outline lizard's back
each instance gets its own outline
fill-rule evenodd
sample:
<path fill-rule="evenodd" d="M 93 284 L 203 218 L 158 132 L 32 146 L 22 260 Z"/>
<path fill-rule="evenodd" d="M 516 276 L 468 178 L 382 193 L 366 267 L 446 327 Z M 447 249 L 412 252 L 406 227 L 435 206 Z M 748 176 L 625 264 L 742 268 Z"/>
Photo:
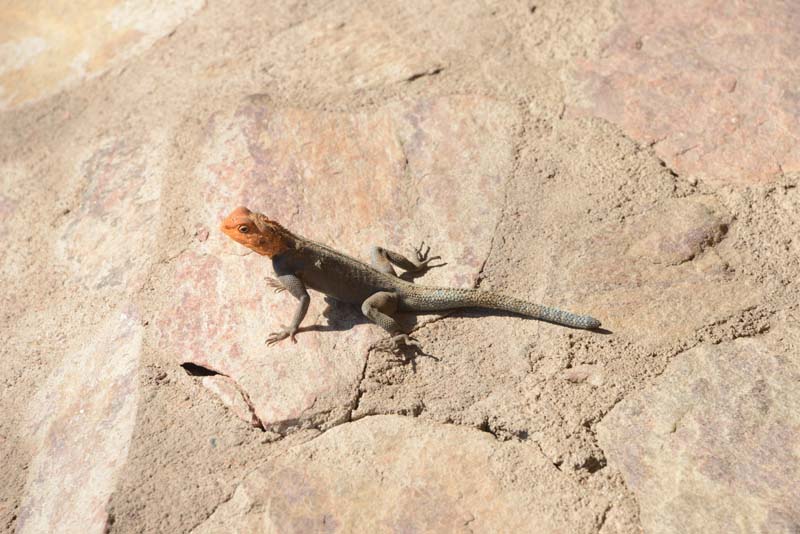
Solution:
<path fill-rule="evenodd" d="M 276 272 L 285 270 L 299 276 L 307 287 L 321 292 L 338 300 L 361 306 L 370 296 L 378 292 L 392 292 L 398 295 L 397 305 L 399 311 L 421 312 L 440 311 L 456 308 L 476 307 L 506 311 L 578 328 L 598 328 L 601 322 L 593 318 L 525 301 L 514 297 L 477 289 L 419 286 L 378 270 L 371 266 L 325 245 L 304 239 L 298 247 L 272 258 Z"/>
<path fill-rule="evenodd" d="M 307 287 L 323 293 L 341 301 L 359 305 L 370 296 L 379 291 L 400 292 L 408 285 L 413 285 L 393 275 L 386 274 L 363 262 L 320 243 L 305 239 L 296 248 L 273 258 L 273 263 L 277 273 L 282 267 L 294 272 L 303 280 Z"/>

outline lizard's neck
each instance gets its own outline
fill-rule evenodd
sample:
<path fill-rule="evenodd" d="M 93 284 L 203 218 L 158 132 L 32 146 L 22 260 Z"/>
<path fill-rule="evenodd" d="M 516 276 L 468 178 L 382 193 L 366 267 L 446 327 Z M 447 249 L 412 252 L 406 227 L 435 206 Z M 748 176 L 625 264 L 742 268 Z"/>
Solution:
<path fill-rule="evenodd" d="M 298 237 L 293 234 L 277 222 L 271 220 L 262 214 L 252 213 L 252 219 L 258 228 L 260 233 L 258 242 L 249 246 L 255 251 L 260 254 L 265 255 L 271 258 L 288 250 L 295 248 L 299 241 Z"/>

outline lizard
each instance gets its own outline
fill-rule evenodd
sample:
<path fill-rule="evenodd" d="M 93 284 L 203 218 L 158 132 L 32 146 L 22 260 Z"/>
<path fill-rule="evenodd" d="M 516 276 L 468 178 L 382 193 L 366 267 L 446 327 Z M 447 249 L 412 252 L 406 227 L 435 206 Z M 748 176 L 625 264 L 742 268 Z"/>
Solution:
<path fill-rule="evenodd" d="M 269 346 L 287 338 L 296 343 L 296 335 L 309 307 L 310 299 L 307 289 L 313 289 L 337 300 L 360 306 L 362 314 L 389 333 L 388 345 L 395 350 L 402 344 L 419 346 L 417 342 L 403 331 L 394 316 L 399 312 L 417 313 L 443 311 L 459 308 L 481 308 L 508 312 L 570 327 L 590 330 L 599 328 L 601 322 L 591 316 L 579 315 L 494 292 L 477 289 L 421 286 L 398 277 L 392 265 L 411 273 L 422 272 L 432 267 L 430 261 L 439 260 L 439 256 L 429 256 L 430 247 L 425 252 L 422 245 L 416 249 L 416 257 L 408 258 L 396 252 L 377 246 L 371 249 L 371 265 L 365 263 L 325 245 L 293 233 L 277 222 L 260 213 L 252 211 L 245 207 L 237 207 L 221 222 L 220 230 L 234 241 L 258 253 L 271 259 L 276 278 L 268 278 L 267 283 L 277 292 L 287 291 L 299 302 L 290 325 L 270 334 L 266 341 Z"/>

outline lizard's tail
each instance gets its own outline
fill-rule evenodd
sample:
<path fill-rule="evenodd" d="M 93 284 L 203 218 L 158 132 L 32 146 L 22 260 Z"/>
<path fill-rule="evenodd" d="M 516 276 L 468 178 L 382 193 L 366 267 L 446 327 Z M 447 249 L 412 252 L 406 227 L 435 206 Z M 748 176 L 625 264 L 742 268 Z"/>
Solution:
<path fill-rule="evenodd" d="M 405 300 L 417 311 L 441 311 L 454 308 L 475 307 L 511 312 L 561 325 L 584 329 L 595 329 L 601 325 L 600 321 L 590 316 L 579 315 L 500 294 L 492 292 L 475 289 L 420 287 L 414 296 L 403 296 Z"/>

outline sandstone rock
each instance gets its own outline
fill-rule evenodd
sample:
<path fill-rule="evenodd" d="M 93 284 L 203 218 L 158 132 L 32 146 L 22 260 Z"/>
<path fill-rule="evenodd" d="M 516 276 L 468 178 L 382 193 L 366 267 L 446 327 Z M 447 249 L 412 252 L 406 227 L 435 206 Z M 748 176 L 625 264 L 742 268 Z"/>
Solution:
<path fill-rule="evenodd" d="M 14 282 L 10 283 L 8 288 L 4 287 L 6 283 L 19 278 L 24 270 L 26 264 L 30 262 L 31 248 L 12 238 L 14 234 L 14 226 L 19 220 L 19 208 L 24 203 L 25 194 L 20 184 L 25 182 L 26 174 L 22 165 L 18 162 L 11 162 L 7 163 L 0 163 L 0 237 L 4 244 L 4 250 L 0 260 L 0 272 L 3 276 L 0 280 L 0 285 L 3 289 L 0 303 L 12 293 Z M 4 309 L 10 310 L 11 306 L 5 305 Z"/>
<path fill-rule="evenodd" d="M 717 244 L 726 234 L 730 218 L 719 214 L 724 211 L 717 201 L 709 196 L 699 196 L 686 199 L 672 199 L 665 202 L 643 216 L 637 223 L 645 231 L 643 236 L 631 244 L 629 254 L 646 258 L 656 264 L 676 265 L 693 259 L 701 254 L 704 250 Z"/>
<path fill-rule="evenodd" d="M 182 0 L 168 3 L 138 2 L 127 0 L 103 0 L 92 4 L 60 3 L 57 10 L 45 3 L 35 7 L 25 1 L 5 6 L 0 12 L 0 26 L 6 30 L 0 39 L 0 110 L 12 108 L 52 95 L 78 81 L 101 74 L 111 67 L 145 50 L 198 10 L 203 4 L 202 0 Z"/>
<path fill-rule="evenodd" d="M 694 0 L 682 3 L 679 8 L 661 1 L 619 1 L 617 24 L 603 44 L 600 56 L 580 62 L 573 71 L 573 99 L 577 111 L 598 115 L 618 124 L 630 135 L 643 143 L 655 143 L 656 152 L 677 172 L 720 181 L 754 182 L 771 180 L 785 172 L 800 170 L 800 124 L 797 120 L 799 102 L 796 90 L 798 75 L 795 59 L 800 51 L 800 38 L 796 29 L 800 24 L 800 4 L 771 0 L 754 4 L 731 4 L 722 0 Z"/>
<path fill-rule="evenodd" d="M 567 381 L 574 383 L 580 383 L 584 382 L 588 383 L 594 387 L 602 386 L 604 380 L 603 371 L 594 365 L 580 365 L 568 369 L 564 371 L 563 376 Z"/>
<path fill-rule="evenodd" d="M 202 384 L 207 388 L 218 396 L 222 401 L 226 405 L 239 417 L 257 427 L 261 427 L 261 422 L 255 415 L 249 397 L 240 388 L 237 383 L 228 377 L 221 375 L 203 376 Z"/>
<path fill-rule="evenodd" d="M 714 346 L 702 346 L 680 355 L 652 387 L 620 402 L 599 426 L 598 437 L 611 465 L 619 468 L 639 500 L 643 525 L 649 533 L 735 532 L 796 532 L 800 526 L 800 451 L 796 442 L 800 431 L 800 391 L 797 386 L 800 376 L 800 364 L 772 339 L 742 339 Z"/>
<path fill-rule="evenodd" d="M 269 348 L 263 344 L 268 334 L 290 319 L 296 302 L 286 294 L 274 295 L 263 280 L 272 274 L 269 259 L 255 256 L 217 231 L 221 219 L 236 205 L 246 205 L 273 218 L 302 235 L 331 244 L 348 253 L 367 259 L 370 245 L 379 244 L 402 251 L 424 239 L 451 264 L 445 269 L 434 269 L 424 277 L 427 284 L 471 286 L 490 247 L 494 226 L 484 223 L 498 218 L 502 197 L 502 185 L 512 166 L 512 137 L 516 114 L 511 106 L 483 97 L 451 97 L 391 104 L 372 112 L 348 114 L 324 113 L 294 109 L 277 109 L 255 98 L 230 112 L 217 114 L 211 119 L 208 148 L 196 171 L 201 181 L 196 202 L 206 212 L 202 224 L 214 231 L 175 261 L 171 303 L 160 316 L 161 347 L 181 359 L 219 372 L 235 380 L 251 398 L 257 416 L 266 428 L 283 432 L 291 428 L 333 424 L 347 418 L 370 344 L 384 335 L 382 331 L 362 318 L 358 309 L 338 305 L 330 308 L 315 294 L 297 345 L 287 342 Z"/>
<path fill-rule="evenodd" d="M 587 240 L 565 244 L 564 258 L 582 258 L 569 266 L 571 273 L 570 280 L 580 280 L 584 291 L 590 292 L 586 299 L 590 308 L 602 310 L 603 326 L 612 331 L 624 331 L 627 335 L 636 337 L 644 347 L 655 348 L 671 340 L 687 339 L 694 333 L 707 325 L 728 320 L 742 310 L 759 304 L 761 290 L 749 279 L 738 277 L 729 267 L 724 239 L 731 217 L 717 201 L 700 195 L 682 198 L 666 199 L 644 212 L 627 219 L 622 223 L 610 222 L 598 228 L 595 234 Z"/>
<path fill-rule="evenodd" d="M 384 22 L 379 13 L 372 9 L 338 9 L 326 11 L 279 34 L 267 45 L 273 52 L 266 57 L 260 67 L 261 72 L 266 75 L 268 82 L 284 84 L 294 79 L 303 83 L 311 79 L 319 80 L 316 90 L 324 87 L 330 91 L 357 90 L 383 84 L 394 83 L 435 71 L 441 67 L 437 60 L 421 49 L 413 42 L 401 38 L 395 30 Z M 317 73 L 324 69 L 326 75 L 320 78 Z"/>
<path fill-rule="evenodd" d="M 114 488 L 116 477 L 126 460 L 136 418 L 138 400 L 137 375 L 142 337 L 142 328 L 135 308 L 129 305 L 120 309 L 103 324 L 96 337 L 77 353 L 68 354 L 43 385 L 33 400 L 24 434 L 31 436 L 31 445 L 35 453 L 29 467 L 27 482 L 17 523 L 17 533 L 58 532 L 104 532 L 106 520 L 106 504 Z"/>
<path fill-rule="evenodd" d="M 89 289 L 110 289 L 120 291 L 132 291 L 143 282 L 146 269 L 152 260 L 152 253 L 157 237 L 157 216 L 160 205 L 161 181 L 161 167 L 164 162 L 164 132 L 150 132 L 151 138 L 147 143 L 121 135 L 102 140 L 86 150 L 85 155 L 79 155 L 71 179 L 73 186 L 80 191 L 78 206 L 63 216 L 56 231 L 55 256 L 69 271 L 71 280 Z"/>
<path fill-rule="evenodd" d="M 247 477 L 228 502 L 221 505 L 209 519 L 193 531 L 197 534 L 223 532 L 372 532 L 389 531 L 412 532 L 591 532 L 604 509 L 605 502 L 572 500 L 562 497 L 578 485 L 561 473 L 531 444 L 510 442 L 501 443 L 486 433 L 449 425 L 437 425 L 397 416 L 375 416 L 332 429 L 313 441 L 294 448 Z"/>

